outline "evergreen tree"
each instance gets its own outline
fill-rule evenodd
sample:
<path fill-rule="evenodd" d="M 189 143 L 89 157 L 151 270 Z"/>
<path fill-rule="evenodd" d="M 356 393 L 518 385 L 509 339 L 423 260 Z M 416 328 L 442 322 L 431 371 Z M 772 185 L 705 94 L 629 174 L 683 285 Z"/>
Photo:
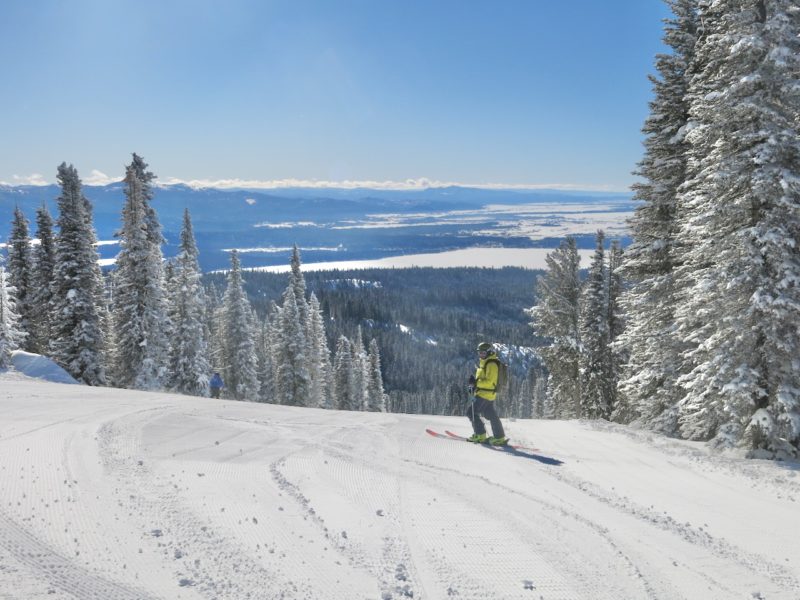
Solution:
<path fill-rule="evenodd" d="M 580 362 L 581 378 L 581 417 L 593 419 L 608 419 L 611 410 L 609 392 L 610 369 L 608 287 L 607 269 L 605 264 L 604 233 L 600 230 L 597 235 L 596 249 L 594 254 L 583 294 L 583 302 L 581 332 L 582 349 Z"/>
<path fill-rule="evenodd" d="M 208 351 L 203 320 L 205 309 L 205 294 L 200 282 L 201 274 L 198 259 L 199 255 L 189 212 L 187 208 L 184 212 L 183 224 L 180 236 L 180 251 L 174 265 L 171 280 L 172 297 L 170 319 L 173 328 L 170 364 L 170 388 L 180 393 L 199 396 L 208 396 L 210 367 L 207 354 Z"/>
<path fill-rule="evenodd" d="M 516 418 L 532 418 L 532 391 L 530 383 L 531 379 L 529 369 L 522 381 L 517 393 L 512 399 L 512 403 L 510 404 L 508 414 Z"/>
<path fill-rule="evenodd" d="M 272 347 L 270 339 L 270 323 L 269 318 L 265 318 L 260 325 L 256 346 L 258 370 L 259 393 L 258 398 L 260 402 L 271 402 L 273 399 L 273 391 L 274 371 L 272 351 Z"/>
<path fill-rule="evenodd" d="M 381 368 L 380 353 L 377 341 L 373 338 L 370 343 L 368 355 L 368 362 L 369 366 L 368 373 L 367 393 L 366 410 L 376 412 L 386 412 L 386 405 Z"/>
<path fill-rule="evenodd" d="M 104 294 L 95 246 L 96 239 L 92 226 L 91 205 L 82 192 L 81 181 L 75 168 L 62 163 L 58 168 L 57 178 L 62 190 L 57 200 L 59 208 L 58 226 L 59 230 L 56 240 L 51 304 L 53 317 L 51 347 L 51 356 L 73 377 L 89 385 L 104 385 L 106 381 L 104 358 L 104 343 L 100 309 L 97 304 Z"/>
<path fill-rule="evenodd" d="M 547 385 L 548 379 L 545 373 L 544 374 L 541 370 L 537 371 L 533 386 L 533 403 L 532 414 L 533 418 L 545 419 L 546 418 L 553 418 L 552 411 L 548 402 L 547 389 Z"/>
<path fill-rule="evenodd" d="M 677 342 L 674 328 L 676 299 L 675 268 L 680 258 L 676 218 L 678 189 L 685 179 L 687 170 L 687 142 L 688 104 L 686 98 L 689 74 L 698 35 L 697 0 L 667 0 L 674 16 L 666 22 L 664 41 L 672 52 L 658 56 L 656 62 L 658 77 L 651 77 L 654 95 L 643 131 L 645 135 L 645 155 L 637 171 L 644 181 L 634 185 L 635 197 L 640 202 L 630 222 L 633 241 L 626 251 L 622 266 L 624 277 L 633 283 L 620 300 L 626 316 L 626 329 L 620 336 L 617 347 L 629 355 L 620 376 L 619 392 L 623 402 L 616 407 L 615 420 L 629 422 L 640 416 L 646 425 L 670 435 L 677 431 L 677 405 L 682 395 L 675 382 L 682 366 L 681 347 Z"/>
<path fill-rule="evenodd" d="M 350 341 L 345 336 L 341 336 L 338 341 L 335 353 L 334 364 L 334 383 L 333 406 L 339 410 L 361 410 L 360 388 L 356 384 L 353 359 Z"/>
<path fill-rule="evenodd" d="M 309 368 L 311 380 L 310 400 L 309 406 L 328 408 L 332 373 L 332 368 L 321 306 L 315 294 L 311 293 L 308 309 L 309 315 L 308 339 L 309 357 Z"/>
<path fill-rule="evenodd" d="M 299 321 L 304 332 L 308 338 L 308 328 L 310 324 L 308 305 L 306 298 L 306 282 L 301 270 L 301 261 L 298 247 L 294 244 L 291 261 L 291 265 L 290 284 L 293 290 L 298 311 Z"/>
<path fill-rule="evenodd" d="M 264 324 L 264 337 L 261 352 L 263 359 L 260 363 L 259 381 L 261 388 L 261 399 L 265 402 L 278 403 L 279 397 L 276 384 L 278 364 L 282 346 L 281 321 L 282 323 L 281 308 L 275 301 L 270 301 L 267 318 Z"/>
<path fill-rule="evenodd" d="M 244 292 L 240 263 L 237 250 L 232 250 L 231 255 L 231 269 L 228 275 L 228 284 L 224 297 L 221 312 L 223 331 L 225 365 L 222 370 L 228 391 L 234 399 L 255 401 L 259 398 L 258 365 L 255 346 L 255 329 L 254 316 L 248 300 Z"/>
<path fill-rule="evenodd" d="M 146 170 L 147 165 L 134 153 L 134 161 L 126 168 L 125 187 L 126 200 L 122 215 L 122 228 L 119 233 L 121 249 L 116 261 L 114 305 L 113 309 L 116 350 L 114 374 L 116 384 L 122 387 L 142 389 L 161 389 L 166 383 L 169 361 L 169 342 L 167 336 L 168 307 L 164 286 L 163 257 L 161 251 L 162 238 L 156 215 L 149 203 L 152 196 L 151 181 L 155 176 Z"/>
<path fill-rule="evenodd" d="M 216 285 L 212 284 L 206 288 L 206 299 L 207 303 L 205 311 L 206 335 L 208 342 L 208 350 L 211 367 L 212 372 L 224 373 L 227 365 L 229 362 L 225 354 L 225 350 L 224 317 L 222 309 L 222 295 Z"/>
<path fill-rule="evenodd" d="M 679 380 L 688 393 L 681 404 L 681 432 L 692 440 L 714 438 L 719 445 L 742 444 L 755 455 L 796 456 L 800 445 L 800 371 L 797 358 L 800 347 L 800 252 L 800 153 L 797 142 L 800 132 L 800 8 L 793 0 L 720 0 L 699 5 L 705 40 L 697 48 L 698 63 L 704 67 L 690 82 L 692 130 L 688 136 L 691 156 L 697 167 L 681 192 L 686 209 L 681 221 L 682 235 L 691 242 L 683 270 L 687 291 L 678 316 L 684 341 L 691 346 L 692 371 Z M 703 327 L 690 326 L 699 314 L 706 321 Z"/>
<path fill-rule="evenodd" d="M 26 333 L 26 341 L 22 344 L 25 350 L 33 351 L 31 331 L 32 331 L 33 309 L 30 298 L 33 294 L 33 266 L 31 252 L 31 240 L 29 234 L 28 222 L 21 209 L 17 206 L 14 211 L 14 215 L 11 232 L 8 243 L 8 277 L 11 287 L 15 288 L 15 298 L 16 310 L 19 315 L 19 328 Z"/>
<path fill-rule="evenodd" d="M 311 391 L 311 381 L 306 353 L 308 346 L 302 325 L 300 312 L 297 305 L 295 291 L 291 283 L 285 291 L 281 310 L 280 333 L 281 342 L 279 351 L 274 358 L 276 365 L 276 391 L 278 398 L 278 403 L 295 406 L 309 406 Z"/>
<path fill-rule="evenodd" d="M 13 295 L 15 291 L 10 284 L 4 265 L 0 261 L 0 369 L 8 367 L 11 359 L 11 352 L 18 349 L 25 337 L 25 332 L 19 327 L 20 317 L 17 311 Z"/>
<path fill-rule="evenodd" d="M 610 418 L 618 418 L 625 413 L 625 407 L 630 405 L 619 390 L 619 383 L 622 371 L 622 366 L 629 360 L 625 348 L 617 343 L 625 328 L 625 322 L 620 300 L 625 288 L 621 267 L 624 257 L 622 248 L 618 240 L 613 240 L 608 255 L 608 315 L 607 313 L 609 338 L 608 353 L 609 366 L 606 395 L 609 399 L 610 413 Z M 621 422 L 629 422 L 629 418 L 623 418 Z M 625 417 L 631 417 L 630 412 Z"/>
<path fill-rule="evenodd" d="M 546 259 L 548 270 L 546 274 L 538 279 L 536 291 L 537 305 L 527 310 L 527 314 L 532 318 L 531 325 L 537 334 L 549 340 L 549 345 L 540 351 L 549 374 L 548 393 L 552 416 L 556 418 L 574 418 L 579 415 L 581 394 L 579 361 L 581 345 L 580 332 L 580 302 L 581 286 L 579 274 L 580 258 L 574 238 L 568 237 Z"/>
<path fill-rule="evenodd" d="M 355 338 L 350 344 L 353 368 L 353 379 L 355 404 L 353 410 L 365 410 L 366 408 L 368 379 L 369 375 L 368 368 L 369 368 L 367 355 L 365 347 L 361 325 L 358 325 Z"/>
<path fill-rule="evenodd" d="M 49 310 L 52 297 L 52 286 L 55 263 L 55 240 L 53 232 L 53 219 L 44 203 L 37 211 L 37 236 L 40 243 L 33 249 L 33 270 L 31 280 L 32 284 L 30 298 L 30 347 L 32 352 L 40 354 L 48 354 L 51 334 L 51 315 Z"/>

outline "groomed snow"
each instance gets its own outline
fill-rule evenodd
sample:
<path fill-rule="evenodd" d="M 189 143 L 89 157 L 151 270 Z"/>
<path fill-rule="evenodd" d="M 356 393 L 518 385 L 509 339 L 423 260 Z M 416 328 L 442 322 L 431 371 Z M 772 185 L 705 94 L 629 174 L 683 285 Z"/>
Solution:
<path fill-rule="evenodd" d="M 316 600 L 467 599 L 795 599 L 800 597 L 800 482 L 798 466 L 710 455 L 702 444 L 678 442 L 608 424 L 586 422 L 506 421 L 508 432 L 516 441 L 537 447 L 539 459 L 428 436 L 424 429 L 468 431 L 465 418 L 324 411 L 40 382 L 6 373 L 0 379 L 0 599 L 312 599 Z"/>

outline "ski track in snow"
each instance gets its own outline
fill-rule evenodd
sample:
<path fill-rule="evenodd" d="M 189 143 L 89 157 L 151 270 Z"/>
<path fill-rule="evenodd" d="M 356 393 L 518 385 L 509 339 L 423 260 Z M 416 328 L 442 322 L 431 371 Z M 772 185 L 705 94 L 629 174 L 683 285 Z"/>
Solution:
<path fill-rule="evenodd" d="M 424 427 L 462 431 L 468 426 L 461 418 L 353 413 L 218 401 L 161 394 L 0 380 L 0 600 L 116 599 L 480 600 L 637 599 L 799 599 L 800 550 L 796 542 L 800 480 L 795 467 L 712 454 L 703 447 L 605 423 L 521 421 L 507 423 L 511 436 L 565 462 L 558 467 L 468 444 L 430 438 Z"/>

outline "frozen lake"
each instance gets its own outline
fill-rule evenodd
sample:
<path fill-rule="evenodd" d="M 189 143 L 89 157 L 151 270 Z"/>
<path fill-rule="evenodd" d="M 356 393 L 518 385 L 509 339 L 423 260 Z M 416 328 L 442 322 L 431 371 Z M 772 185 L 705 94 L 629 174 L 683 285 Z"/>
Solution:
<path fill-rule="evenodd" d="M 302 267 L 304 271 L 346 270 L 376 268 L 400 268 L 423 267 L 443 268 L 466 267 L 496 268 L 511 267 L 518 267 L 536 270 L 546 268 L 546 256 L 554 250 L 547 248 L 496 248 L 470 248 L 436 253 L 412 254 L 369 260 L 337 261 L 313 263 L 304 263 Z M 280 273 L 290 271 L 290 265 L 276 265 L 272 266 L 252 268 L 246 270 Z M 587 268 L 594 250 L 578 250 L 581 260 L 581 268 Z"/>

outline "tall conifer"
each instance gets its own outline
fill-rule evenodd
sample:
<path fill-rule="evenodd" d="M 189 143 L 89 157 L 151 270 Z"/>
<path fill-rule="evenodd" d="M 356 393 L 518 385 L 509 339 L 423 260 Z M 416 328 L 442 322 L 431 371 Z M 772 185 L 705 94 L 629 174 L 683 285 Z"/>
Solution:
<path fill-rule="evenodd" d="M 170 357 L 170 388 L 181 393 L 200 396 L 207 396 L 209 392 L 209 371 L 208 350 L 203 321 L 205 312 L 205 295 L 200 280 L 201 274 L 198 260 L 199 254 L 195 240 L 189 212 L 187 208 L 184 213 L 179 256 L 175 260 L 172 280 L 170 317 L 173 329 Z"/>
<path fill-rule="evenodd" d="M 25 338 L 25 334 L 19 326 L 20 317 L 17 311 L 13 295 L 15 291 L 11 285 L 4 265 L 0 262 L 0 368 L 6 368 L 10 363 L 12 351 L 17 350 Z"/>
<path fill-rule="evenodd" d="M 51 335 L 51 322 L 50 303 L 52 296 L 52 286 L 55 261 L 55 241 L 53 229 L 53 219 L 44 203 L 37 211 L 36 221 L 37 225 L 36 236 L 39 240 L 39 244 L 33 248 L 33 266 L 30 302 L 31 310 L 31 335 L 30 346 L 32 351 L 39 354 L 47 354 L 49 350 L 49 343 Z"/>
<path fill-rule="evenodd" d="M 26 333 L 23 349 L 33 350 L 33 338 L 31 334 L 33 327 L 33 306 L 31 301 L 33 293 L 33 266 L 28 221 L 18 205 L 14 211 L 11 233 L 8 242 L 8 277 L 10 284 L 15 290 L 14 294 L 16 310 L 19 315 L 19 328 Z"/>
<path fill-rule="evenodd" d="M 581 348 L 580 359 L 581 381 L 581 417 L 593 419 L 602 418 L 606 419 L 610 416 L 611 400 L 609 391 L 610 373 L 610 342 L 608 296 L 608 270 L 605 262 L 604 233 L 600 230 L 597 235 L 596 248 L 590 267 L 583 295 L 581 322 Z"/>
<path fill-rule="evenodd" d="M 240 263 L 237 250 L 232 250 L 231 255 L 231 269 L 228 275 L 227 288 L 225 293 L 221 310 L 221 319 L 223 328 L 224 350 L 226 363 L 223 368 L 224 378 L 228 392 L 236 399 L 241 400 L 257 401 L 259 397 L 258 366 L 255 344 L 255 319 L 249 302 L 244 291 Z"/>
<path fill-rule="evenodd" d="M 658 56 L 656 62 L 657 76 L 651 77 L 654 93 L 649 116 L 644 124 L 645 154 L 636 172 L 644 180 L 634 186 L 635 196 L 640 202 L 630 222 L 633 241 L 626 250 L 621 269 L 631 286 L 619 300 L 626 314 L 626 327 L 618 342 L 619 351 L 629 354 L 620 376 L 619 390 L 622 400 L 614 415 L 615 420 L 627 422 L 639 417 L 651 428 L 670 434 L 677 431 L 677 405 L 682 393 L 675 383 L 683 362 L 674 327 L 676 302 L 675 269 L 681 258 L 676 219 L 678 191 L 687 174 L 687 148 L 686 137 L 689 105 L 686 98 L 690 68 L 693 62 L 698 33 L 697 0 L 666 0 L 674 16 L 666 22 L 664 41 L 672 52 Z"/>
<path fill-rule="evenodd" d="M 104 293 L 98 262 L 95 233 L 92 227 L 91 205 L 82 192 L 81 181 L 75 168 L 62 163 L 58 168 L 57 178 L 62 190 L 57 200 L 59 209 L 51 303 L 53 320 L 50 355 L 69 373 L 75 378 L 90 385 L 104 385 L 106 381 L 104 358 L 104 340 L 99 303 Z"/>
<path fill-rule="evenodd" d="M 169 345 L 165 327 L 168 317 L 167 299 L 164 289 L 163 257 L 161 251 L 162 236 L 155 212 L 150 204 L 152 196 L 151 182 L 154 177 L 140 157 L 134 154 L 132 163 L 126 167 L 125 186 L 126 201 L 122 212 L 122 228 L 119 233 L 121 249 L 116 262 L 113 312 L 116 350 L 114 376 L 116 384 L 122 387 L 145 389 L 160 389 L 166 385 L 169 362 Z"/>
<path fill-rule="evenodd" d="M 549 415 L 558 418 L 576 418 L 580 412 L 580 373 L 579 364 L 581 344 L 580 333 L 580 306 L 581 284 L 579 274 L 580 259 L 574 237 L 567 237 L 546 259 L 548 269 L 546 274 L 537 279 L 536 290 L 537 305 L 526 311 L 531 318 L 530 324 L 538 335 L 548 339 L 550 344 L 541 350 L 543 361 L 549 373 L 548 386 Z"/>
<path fill-rule="evenodd" d="M 687 294 L 679 315 L 686 341 L 695 345 L 691 355 L 694 367 L 681 381 L 688 393 L 681 406 L 682 433 L 693 439 L 714 438 L 720 445 L 742 444 L 756 455 L 796 456 L 800 447 L 800 371 L 797 358 L 800 348 L 800 252 L 800 151 L 797 143 L 800 133 L 800 9 L 792 0 L 719 0 L 700 4 L 700 17 L 704 27 L 704 42 L 698 46 L 698 61 L 704 68 L 692 78 L 690 114 L 695 126 L 689 136 L 690 152 L 698 167 L 686 185 L 682 234 L 693 243 L 686 257 Z M 706 320 L 703 327 L 695 328 L 684 325 L 701 311 Z"/>

